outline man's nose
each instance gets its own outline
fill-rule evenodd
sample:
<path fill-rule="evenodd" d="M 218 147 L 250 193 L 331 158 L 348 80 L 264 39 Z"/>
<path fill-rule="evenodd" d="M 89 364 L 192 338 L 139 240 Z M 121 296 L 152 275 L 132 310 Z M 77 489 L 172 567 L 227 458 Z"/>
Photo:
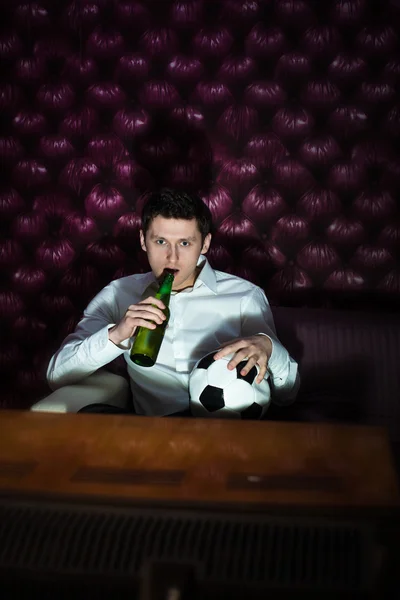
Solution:
<path fill-rule="evenodd" d="M 178 259 L 178 249 L 173 246 L 170 246 L 168 256 L 168 260 L 171 262 L 176 262 Z"/>

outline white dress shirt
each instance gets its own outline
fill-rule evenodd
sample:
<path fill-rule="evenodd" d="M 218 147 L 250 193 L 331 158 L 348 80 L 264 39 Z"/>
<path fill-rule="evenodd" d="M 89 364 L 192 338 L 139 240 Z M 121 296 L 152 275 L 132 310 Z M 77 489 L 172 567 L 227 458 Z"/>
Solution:
<path fill-rule="evenodd" d="M 193 287 L 177 292 L 172 292 L 169 305 L 170 317 L 156 363 L 153 367 L 140 367 L 131 361 L 129 355 L 132 339 L 128 339 L 118 346 L 109 340 L 108 330 L 122 319 L 128 306 L 156 293 L 158 285 L 152 272 L 128 276 L 111 282 L 90 302 L 74 333 L 69 335 L 49 363 L 47 374 L 49 385 L 53 389 L 69 384 L 76 383 L 123 354 L 126 361 L 131 384 L 135 411 L 142 415 L 166 415 L 189 408 L 188 382 L 190 373 L 197 361 L 209 352 L 216 351 L 222 343 L 255 334 L 265 334 L 271 339 L 273 349 L 268 365 L 273 400 L 279 403 L 292 402 L 299 386 L 298 366 L 277 338 L 271 310 L 264 292 L 253 284 L 236 276 L 215 270 L 211 267 L 205 257 L 201 256 L 198 263 L 202 268 Z"/>

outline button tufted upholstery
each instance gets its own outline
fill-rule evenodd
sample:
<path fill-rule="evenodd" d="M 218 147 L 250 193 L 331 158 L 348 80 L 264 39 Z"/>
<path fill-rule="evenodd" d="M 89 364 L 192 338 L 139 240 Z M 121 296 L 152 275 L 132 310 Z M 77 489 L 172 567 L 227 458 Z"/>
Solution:
<path fill-rule="evenodd" d="M 399 245 L 400 131 L 400 47 L 395 24 L 400 18 L 399 0 L 90 0 L 37 0 L 1 0 L 0 60 L 3 68 L 0 84 L 0 228 L 0 266 L 4 276 L 0 292 L 0 319 L 4 338 L 0 350 L 3 407 L 28 407 L 47 390 L 44 377 L 47 361 L 64 336 L 73 329 L 89 299 L 111 279 L 147 269 L 146 260 L 138 245 L 139 213 L 149 190 L 162 185 L 198 190 L 213 213 L 218 231 L 209 255 L 213 266 L 249 279 L 262 286 L 273 304 L 383 309 L 397 307 L 400 297 Z"/>

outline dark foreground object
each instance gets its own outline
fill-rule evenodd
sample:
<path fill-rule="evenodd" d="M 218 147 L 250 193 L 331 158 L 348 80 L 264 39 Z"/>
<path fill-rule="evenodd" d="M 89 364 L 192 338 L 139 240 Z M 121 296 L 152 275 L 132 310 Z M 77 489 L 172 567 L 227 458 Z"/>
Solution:
<path fill-rule="evenodd" d="M 289 598 L 364 599 L 398 597 L 399 579 L 396 564 L 396 534 L 393 527 L 378 526 L 367 519 L 356 520 L 301 516 L 225 514 L 215 511 L 199 511 L 91 506 L 8 501 L 0 503 L 1 548 L 0 579 L 3 599 L 57 598 L 61 599 L 106 598 L 153 600 L 179 600 Z"/>

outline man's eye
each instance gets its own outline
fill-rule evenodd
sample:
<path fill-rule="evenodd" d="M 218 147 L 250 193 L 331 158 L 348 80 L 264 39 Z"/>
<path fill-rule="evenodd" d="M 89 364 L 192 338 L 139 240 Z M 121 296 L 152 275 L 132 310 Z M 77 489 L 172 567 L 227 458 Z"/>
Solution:
<path fill-rule="evenodd" d="M 182 246 L 186 247 L 190 245 L 191 244 L 187 241 L 183 241 L 181 242 Z"/>
<path fill-rule="evenodd" d="M 161 245 L 162 245 L 166 242 L 164 240 L 160 239 L 158 240 L 156 240 L 156 244 Z"/>

